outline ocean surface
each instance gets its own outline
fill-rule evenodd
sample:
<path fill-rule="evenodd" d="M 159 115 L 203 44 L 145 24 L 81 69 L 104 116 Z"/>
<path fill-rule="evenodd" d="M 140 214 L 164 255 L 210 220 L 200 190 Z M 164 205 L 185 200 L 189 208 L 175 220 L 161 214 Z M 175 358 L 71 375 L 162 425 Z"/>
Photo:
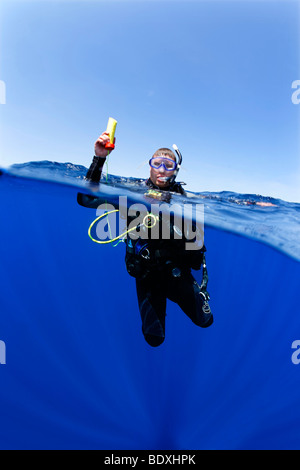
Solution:
<path fill-rule="evenodd" d="M 159 348 L 151 348 L 143 338 L 134 281 L 125 270 L 125 243 L 100 245 L 90 240 L 88 229 L 97 216 L 96 210 L 83 207 L 77 203 L 77 192 L 98 196 L 113 204 L 123 195 L 130 203 L 145 202 L 144 189 L 135 185 L 141 180 L 103 174 L 100 187 L 92 188 L 84 179 L 87 169 L 79 165 L 42 161 L 15 165 L 1 171 L 0 181 L 1 229 L 0 258 L 0 449 L 134 449 L 163 450 L 211 449 L 300 449 L 300 415 L 299 400 L 300 378 L 300 311 L 298 298 L 300 289 L 300 204 L 251 194 L 188 192 L 186 198 L 173 194 L 171 202 L 204 206 L 206 256 L 209 278 L 208 289 L 215 323 L 208 329 L 199 328 L 172 302 L 167 303 L 166 340 Z M 201 271 L 192 271 L 195 278 L 201 283 Z"/>

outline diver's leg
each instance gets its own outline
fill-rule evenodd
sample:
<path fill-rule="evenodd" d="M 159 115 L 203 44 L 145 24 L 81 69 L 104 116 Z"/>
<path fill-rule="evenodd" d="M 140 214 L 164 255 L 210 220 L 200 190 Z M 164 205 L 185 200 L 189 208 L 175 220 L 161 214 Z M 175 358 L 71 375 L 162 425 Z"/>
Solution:
<path fill-rule="evenodd" d="M 205 298 L 204 294 L 201 293 L 199 284 L 196 281 L 190 272 L 186 273 L 182 273 L 180 277 L 173 278 L 169 284 L 168 295 L 167 295 L 169 299 L 177 303 L 187 316 L 197 325 L 203 328 L 210 326 L 213 322 L 213 317 L 208 303 Z"/>
<path fill-rule="evenodd" d="M 142 321 L 142 331 L 147 342 L 152 346 L 159 346 L 165 340 L 165 323 L 166 301 L 166 296 L 161 287 L 161 282 L 147 278 L 145 279 L 136 279 L 136 285 L 139 308 Z"/>

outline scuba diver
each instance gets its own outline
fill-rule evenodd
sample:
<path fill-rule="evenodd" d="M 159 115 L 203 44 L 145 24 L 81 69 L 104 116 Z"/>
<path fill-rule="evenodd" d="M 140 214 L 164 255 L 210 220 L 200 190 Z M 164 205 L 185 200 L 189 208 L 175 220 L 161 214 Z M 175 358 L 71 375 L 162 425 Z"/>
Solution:
<path fill-rule="evenodd" d="M 206 249 L 204 245 L 194 250 L 186 250 L 186 240 L 183 236 L 179 239 L 175 236 L 176 226 L 170 222 L 171 234 L 170 239 L 151 238 L 151 233 L 147 239 L 137 236 L 127 236 L 125 261 L 128 273 L 136 279 L 136 287 L 138 304 L 142 322 L 142 331 L 145 339 L 150 346 L 156 347 L 162 344 L 165 338 L 165 327 L 166 305 L 168 299 L 178 304 L 185 314 L 191 319 L 194 324 L 203 328 L 209 327 L 213 322 L 213 318 L 208 301 L 209 295 L 206 289 L 208 280 L 205 256 Z M 175 153 L 171 149 L 163 148 L 157 150 L 149 161 L 150 169 L 150 177 L 141 183 L 155 199 L 157 193 L 163 201 L 168 201 L 168 195 L 172 192 L 185 195 L 182 185 L 175 181 L 183 158 L 177 147 L 173 146 Z M 110 137 L 108 132 L 103 132 L 95 143 L 95 155 L 86 175 L 86 180 L 94 184 L 99 184 L 103 168 L 106 158 L 114 148 L 114 144 L 109 146 Z M 81 206 L 93 208 L 98 207 L 100 198 L 78 192 L 77 201 Z M 191 273 L 191 269 L 199 270 L 203 267 L 203 279 L 200 286 Z M 163 224 L 163 215 L 159 220 Z"/>

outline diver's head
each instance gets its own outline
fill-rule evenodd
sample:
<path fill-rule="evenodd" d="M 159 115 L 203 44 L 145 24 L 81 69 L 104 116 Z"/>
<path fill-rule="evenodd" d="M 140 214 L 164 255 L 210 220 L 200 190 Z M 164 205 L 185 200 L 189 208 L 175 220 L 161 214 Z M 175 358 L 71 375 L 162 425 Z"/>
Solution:
<path fill-rule="evenodd" d="M 175 174 L 177 166 L 177 162 L 175 154 L 170 149 L 166 148 L 160 148 L 154 153 L 152 157 L 149 161 L 150 167 L 150 180 L 157 186 L 162 189 L 167 188 L 170 184 L 173 175 Z"/>

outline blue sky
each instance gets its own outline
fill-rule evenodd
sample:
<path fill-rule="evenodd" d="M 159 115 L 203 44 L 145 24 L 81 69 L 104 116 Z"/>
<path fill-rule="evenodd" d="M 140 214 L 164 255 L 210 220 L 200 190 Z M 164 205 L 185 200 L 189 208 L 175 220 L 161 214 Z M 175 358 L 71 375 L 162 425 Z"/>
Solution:
<path fill-rule="evenodd" d="M 0 6 L 0 80 L 6 85 L 5 104 L 0 104 L 0 162 L 1 166 L 36 160 L 67 162 L 89 166 L 92 158 L 94 141 L 105 128 L 109 115 L 117 119 L 117 146 L 109 161 L 109 172 L 118 175 L 147 177 L 149 171 L 146 162 L 157 148 L 175 143 L 182 151 L 184 165 L 177 178 L 187 183 L 187 189 L 193 191 L 231 191 L 277 197 L 300 203 L 300 141 L 299 124 L 300 104 L 292 103 L 292 83 L 300 78 L 299 62 L 300 40 L 300 1 L 265 1 L 137 0 L 133 1 L 71 0 L 2 0 Z"/>

